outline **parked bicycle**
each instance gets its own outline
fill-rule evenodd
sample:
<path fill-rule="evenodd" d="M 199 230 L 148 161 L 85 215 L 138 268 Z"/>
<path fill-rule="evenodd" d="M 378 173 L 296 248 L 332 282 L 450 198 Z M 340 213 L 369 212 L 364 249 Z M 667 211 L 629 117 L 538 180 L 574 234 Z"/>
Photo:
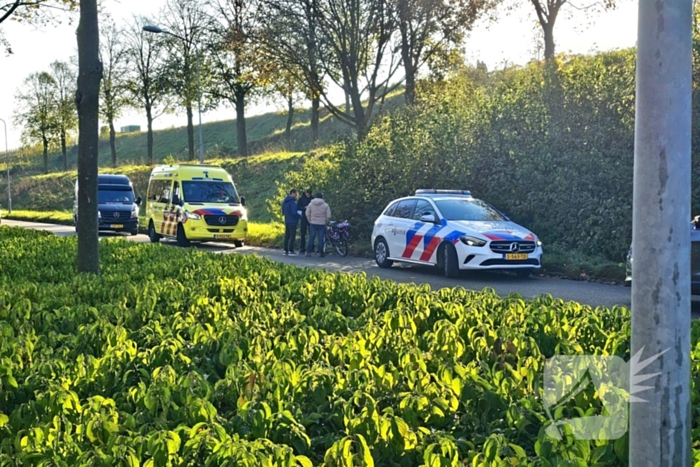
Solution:
<path fill-rule="evenodd" d="M 330 222 L 326 232 L 324 247 L 325 253 L 331 248 L 335 248 L 339 255 L 343 256 L 347 256 L 348 252 L 349 230 L 350 226 L 347 220 L 340 222 Z"/>

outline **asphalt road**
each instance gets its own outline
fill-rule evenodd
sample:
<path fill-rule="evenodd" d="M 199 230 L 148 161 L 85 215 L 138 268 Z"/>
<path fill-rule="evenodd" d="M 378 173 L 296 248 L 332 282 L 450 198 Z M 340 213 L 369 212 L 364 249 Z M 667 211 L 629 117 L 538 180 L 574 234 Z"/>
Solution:
<path fill-rule="evenodd" d="M 363 271 L 370 275 L 405 283 L 428 284 L 434 289 L 460 286 L 473 290 L 481 290 L 486 287 L 494 289 L 501 297 L 513 293 L 519 293 L 525 298 L 535 298 L 542 294 L 550 294 L 554 297 L 589 305 L 609 307 L 616 305 L 631 307 L 630 288 L 620 286 L 533 276 L 526 279 L 521 279 L 512 274 L 493 272 L 465 272 L 457 279 L 446 279 L 432 268 L 413 265 L 396 265 L 388 269 L 380 269 L 373 260 L 364 258 L 346 257 L 331 254 L 324 257 L 284 256 L 281 250 L 248 246 L 237 249 L 228 244 L 208 243 L 192 246 L 200 250 L 226 254 L 255 254 L 266 257 L 282 263 L 295 264 L 299 266 L 323 268 L 329 271 L 356 272 Z M 73 227 L 53 224 L 35 223 L 3 219 L 1 225 L 15 226 L 50 231 L 57 235 L 66 236 L 76 234 Z M 102 233 L 102 237 L 122 236 L 130 240 L 145 243 L 150 241 L 146 235 L 131 236 L 126 234 Z M 162 245 L 177 247 L 173 241 L 161 240 Z M 696 306 L 693 315 L 700 317 L 700 306 Z"/>

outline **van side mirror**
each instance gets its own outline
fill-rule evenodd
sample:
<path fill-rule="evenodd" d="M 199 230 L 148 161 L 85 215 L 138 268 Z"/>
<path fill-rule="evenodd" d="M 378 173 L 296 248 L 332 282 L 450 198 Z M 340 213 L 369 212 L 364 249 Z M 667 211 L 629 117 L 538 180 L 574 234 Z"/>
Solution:
<path fill-rule="evenodd" d="M 241 196 L 240 199 L 241 205 L 244 206 L 246 205 L 246 201 L 244 196 Z"/>
<path fill-rule="evenodd" d="M 142 202 L 142 198 L 140 196 L 135 199 L 135 204 L 139 206 L 140 206 Z"/>

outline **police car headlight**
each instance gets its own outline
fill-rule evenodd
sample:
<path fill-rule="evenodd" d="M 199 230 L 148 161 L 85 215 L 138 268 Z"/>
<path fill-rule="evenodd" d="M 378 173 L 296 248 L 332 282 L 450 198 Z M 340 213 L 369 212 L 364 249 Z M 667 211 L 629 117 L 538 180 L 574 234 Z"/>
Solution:
<path fill-rule="evenodd" d="M 200 220 L 201 218 L 202 217 L 198 214 L 192 213 L 188 211 L 185 211 L 184 213 L 185 217 L 186 217 L 193 220 Z"/>
<path fill-rule="evenodd" d="M 542 244 L 541 240 L 537 239 L 536 242 L 537 247 L 541 247 L 542 245 Z"/>
<path fill-rule="evenodd" d="M 464 244 L 469 246 L 476 247 L 482 247 L 486 245 L 487 241 L 474 237 L 470 236 L 463 236 L 459 238 Z"/>

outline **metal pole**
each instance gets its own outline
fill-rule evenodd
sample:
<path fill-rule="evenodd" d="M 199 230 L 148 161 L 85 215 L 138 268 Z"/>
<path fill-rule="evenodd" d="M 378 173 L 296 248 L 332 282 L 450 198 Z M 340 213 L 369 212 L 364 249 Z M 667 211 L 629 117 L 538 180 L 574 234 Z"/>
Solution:
<path fill-rule="evenodd" d="M 8 208 L 8 213 L 12 214 L 11 184 L 10 175 L 10 162 L 8 146 L 7 127 L 6 120 L 0 119 L 4 125 L 4 129 L 6 156 L 7 183 Z"/>
<path fill-rule="evenodd" d="M 204 164 L 204 147 L 203 143 L 202 122 L 201 99 L 201 92 L 200 69 L 200 58 L 199 47 L 196 47 L 197 65 L 197 79 L 198 101 L 199 125 L 199 153 L 200 164 Z"/>
<path fill-rule="evenodd" d="M 631 356 L 643 349 L 641 361 L 666 351 L 639 373 L 660 375 L 635 385 L 650 387 L 634 395 L 646 401 L 630 403 L 630 437 L 629 452 L 630 466 L 662 466 L 687 467 L 691 465 L 690 372 L 690 292 L 691 112 L 691 38 L 692 0 L 639 0 L 636 100 L 633 218 L 633 240 L 632 327 Z M 630 365 L 630 385 L 634 386 L 635 365 Z"/>

